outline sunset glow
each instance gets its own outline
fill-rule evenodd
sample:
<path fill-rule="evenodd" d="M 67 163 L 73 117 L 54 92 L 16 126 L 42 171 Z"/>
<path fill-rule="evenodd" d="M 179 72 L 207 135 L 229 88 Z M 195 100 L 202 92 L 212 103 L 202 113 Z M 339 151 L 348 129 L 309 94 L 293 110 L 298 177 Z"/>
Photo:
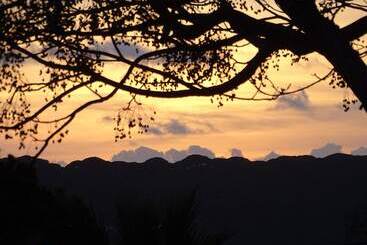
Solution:
<path fill-rule="evenodd" d="M 114 119 L 118 111 L 126 105 L 130 98 L 126 92 L 120 92 L 107 102 L 96 105 L 83 111 L 67 129 L 71 132 L 60 145 L 56 143 L 49 146 L 41 156 L 53 161 L 70 161 L 74 159 L 81 159 L 91 155 L 110 160 L 113 155 L 123 150 L 128 150 L 143 146 L 165 151 L 171 148 L 183 149 L 191 145 L 199 145 L 213 150 L 217 156 L 230 156 L 229 150 L 233 148 L 241 149 L 245 157 L 255 159 L 263 156 L 271 151 L 288 155 L 309 154 L 311 150 L 330 142 L 342 145 L 344 151 L 348 153 L 355 148 L 367 145 L 367 133 L 360 129 L 367 124 L 367 116 L 356 108 L 346 113 L 342 111 L 341 102 L 344 98 L 353 98 L 353 93 L 347 89 L 332 89 L 326 80 L 302 92 L 282 97 L 273 101 L 228 101 L 219 109 L 215 99 L 213 104 L 210 97 L 194 97 L 175 99 L 158 99 L 138 97 L 143 105 L 140 112 L 148 118 L 156 110 L 155 121 L 151 123 L 149 132 L 116 142 L 114 140 Z M 310 84 L 327 73 L 331 66 L 321 55 L 313 53 L 307 56 L 308 60 L 291 65 L 291 59 L 281 59 L 280 64 L 280 71 L 273 70 L 268 74 L 281 88 L 290 86 L 291 90 L 296 90 Z M 76 92 L 58 108 L 57 115 L 68 112 L 90 99 L 97 98 L 88 88 Z M 34 154 L 35 143 L 28 141 L 26 149 L 17 150 L 18 144 L 16 140 L 9 141 L 1 138 L 1 155 L 12 154 L 17 155 Z M 113 63 L 105 66 L 103 75 L 118 82 L 126 72 L 127 67 L 121 64 Z M 339 15 L 336 21 L 341 28 L 364 16 L 363 11 L 350 10 Z M 258 50 L 250 45 L 239 49 L 235 57 L 243 63 L 253 57 Z M 25 64 L 24 70 L 29 81 L 38 81 L 40 65 L 32 62 Z M 180 127 L 186 128 L 183 132 L 171 132 L 167 130 L 158 134 L 153 131 L 159 131 L 172 121 L 180 123 Z M 237 96 L 251 97 L 255 90 L 248 84 L 244 84 L 236 92 Z M 30 99 L 34 108 L 38 108 L 44 102 L 41 94 L 35 94 Z M 43 115 L 43 119 L 53 118 L 56 114 L 50 110 Z M 103 95 L 111 91 L 111 87 L 105 86 L 99 90 Z M 48 126 L 43 128 L 43 135 L 47 133 Z M 205 81 L 208 83 L 220 81 Z M 2 94 L 2 99 L 7 95 Z"/>

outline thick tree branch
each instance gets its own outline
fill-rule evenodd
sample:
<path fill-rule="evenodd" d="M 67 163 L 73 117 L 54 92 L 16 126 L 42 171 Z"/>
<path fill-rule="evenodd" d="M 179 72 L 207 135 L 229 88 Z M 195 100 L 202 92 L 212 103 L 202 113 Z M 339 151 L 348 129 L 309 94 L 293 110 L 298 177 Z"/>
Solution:
<path fill-rule="evenodd" d="M 353 40 L 361 37 L 367 33 L 367 16 L 365 16 L 355 21 L 349 25 L 341 29 L 342 34 L 345 39 L 349 41 L 351 41 Z"/>
<path fill-rule="evenodd" d="M 103 82 L 109 85 L 131 93 L 150 97 L 167 98 L 178 98 L 194 96 L 209 96 L 218 95 L 235 89 L 239 86 L 244 83 L 254 75 L 256 71 L 263 62 L 269 57 L 273 50 L 260 50 L 251 61 L 249 61 L 245 68 L 241 70 L 238 74 L 231 79 L 219 85 L 212 86 L 194 90 L 190 89 L 170 91 L 162 91 L 146 90 L 133 87 L 123 84 L 119 83 L 97 74 L 94 75 L 94 78 L 99 81 Z"/>

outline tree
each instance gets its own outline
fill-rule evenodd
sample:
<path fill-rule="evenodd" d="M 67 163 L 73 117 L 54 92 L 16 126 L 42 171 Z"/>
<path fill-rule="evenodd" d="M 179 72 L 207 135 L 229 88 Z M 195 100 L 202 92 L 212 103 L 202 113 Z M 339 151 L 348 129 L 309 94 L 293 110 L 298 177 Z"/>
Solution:
<path fill-rule="evenodd" d="M 130 99 L 126 106 L 122 107 L 116 118 L 116 140 L 129 136 L 134 129 L 141 133 L 147 130 L 150 118 L 128 116 L 135 107 L 141 106 L 138 96 L 169 98 L 179 98 L 191 96 L 213 96 L 220 106 L 224 100 L 272 100 L 284 95 L 300 91 L 327 79 L 333 87 L 350 87 L 357 99 L 344 99 L 344 109 L 348 110 L 350 104 L 360 102 L 361 109 L 367 110 L 366 51 L 365 36 L 367 28 L 367 3 L 363 0 L 268 0 L 243 1 L 239 0 L 74 0 L 3 0 L 0 6 L 0 28 L 1 94 L 9 95 L 2 104 L 3 108 L 0 119 L 2 133 L 7 138 L 17 137 L 21 140 L 20 148 L 24 147 L 24 140 L 30 138 L 43 144 L 37 155 L 41 153 L 50 142 L 60 142 L 68 132 L 66 128 L 81 111 L 93 105 L 107 101 L 121 91 L 128 92 Z M 281 59 L 291 59 L 294 64 L 307 59 L 307 55 L 315 52 L 326 58 L 332 66 L 329 72 L 321 76 L 315 75 L 315 80 L 305 87 L 294 89 L 276 84 L 268 75 L 270 69 L 278 69 Z M 68 113 L 57 113 L 54 118 L 44 116 L 49 110 L 56 110 L 72 95 L 86 88 L 96 96 Z M 337 18 L 344 11 L 353 11 L 362 17 L 343 27 L 339 26 Z M 25 75 L 25 66 L 32 62 L 38 64 L 39 70 L 38 81 L 29 81 Z M 121 64 L 121 80 L 115 80 L 104 73 L 104 68 L 111 64 Z M 244 83 L 253 85 L 254 96 L 242 97 L 235 92 Z M 56 124 L 44 140 L 39 137 L 39 125 Z M 35 106 L 29 102 L 37 96 L 45 99 L 44 104 Z M 252 55 L 239 55 L 240 51 L 247 48 L 257 51 Z"/>

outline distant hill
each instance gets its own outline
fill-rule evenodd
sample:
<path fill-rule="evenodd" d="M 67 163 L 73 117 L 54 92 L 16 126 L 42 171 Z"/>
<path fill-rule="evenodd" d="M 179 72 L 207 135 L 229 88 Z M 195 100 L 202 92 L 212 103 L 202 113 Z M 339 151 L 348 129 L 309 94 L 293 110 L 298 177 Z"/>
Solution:
<path fill-rule="evenodd" d="M 239 157 L 227 159 L 211 159 L 197 155 L 190 156 L 181 161 L 172 164 L 161 158 L 155 158 L 142 163 L 110 162 L 97 158 L 88 158 L 84 160 L 71 162 L 66 168 L 40 159 L 35 162 L 39 184 L 49 189 L 61 188 L 80 197 L 94 209 L 98 219 L 109 229 L 112 240 L 118 235 L 114 234 L 116 223 L 116 202 L 126 202 L 137 203 L 143 200 L 163 208 L 168 201 L 195 191 L 195 200 L 197 212 L 196 224 L 208 233 L 219 234 L 227 234 L 228 238 L 224 244 L 249 244 L 253 245 L 272 244 L 292 245 L 313 244 L 345 244 L 366 239 L 363 234 L 356 234 L 354 227 L 360 223 L 359 213 L 367 212 L 367 156 L 354 156 L 343 154 L 335 154 L 324 158 L 317 158 L 310 156 L 283 156 L 267 161 L 252 161 Z M 29 157 L 21 157 L 16 161 L 28 164 L 33 160 Z M 1 159 L 0 164 L 8 160 Z"/>

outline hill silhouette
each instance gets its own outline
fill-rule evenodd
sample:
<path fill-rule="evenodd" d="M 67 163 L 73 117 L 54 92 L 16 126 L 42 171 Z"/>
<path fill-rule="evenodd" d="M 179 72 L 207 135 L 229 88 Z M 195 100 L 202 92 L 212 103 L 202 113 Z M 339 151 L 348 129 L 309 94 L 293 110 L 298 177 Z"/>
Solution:
<path fill-rule="evenodd" d="M 335 154 L 324 158 L 317 158 L 310 156 L 283 156 L 267 161 L 252 161 L 239 157 L 210 159 L 199 155 L 193 155 L 173 164 L 161 158 L 151 159 L 143 163 L 109 162 L 95 157 L 72 162 L 65 167 L 50 163 L 45 160 L 37 160 L 34 165 L 38 185 L 48 191 L 59 189 L 71 196 L 76 196 L 95 213 L 97 223 L 101 223 L 109 237 L 111 244 L 121 244 L 125 237 L 126 244 L 133 244 L 134 239 L 127 235 L 123 236 L 123 230 L 133 224 L 137 228 L 129 233 L 136 237 L 140 234 L 148 234 L 152 227 L 159 227 L 159 232 L 149 233 L 155 244 L 172 244 L 172 234 L 178 234 L 177 229 L 194 226 L 197 235 L 205 238 L 201 244 L 353 244 L 367 241 L 367 157 L 342 154 Z M 29 156 L 16 159 L 18 165 L 28 165 L 33 161 Z M 9 159 L 1 159 L 0 165 L 8 164 Z M 170 215 L 170 210 L 177 209 L 175 215 Z M 144 223 L 136 220 L 152 220 Z M 188 236 L 180 233 L 184 239 Z"/>

